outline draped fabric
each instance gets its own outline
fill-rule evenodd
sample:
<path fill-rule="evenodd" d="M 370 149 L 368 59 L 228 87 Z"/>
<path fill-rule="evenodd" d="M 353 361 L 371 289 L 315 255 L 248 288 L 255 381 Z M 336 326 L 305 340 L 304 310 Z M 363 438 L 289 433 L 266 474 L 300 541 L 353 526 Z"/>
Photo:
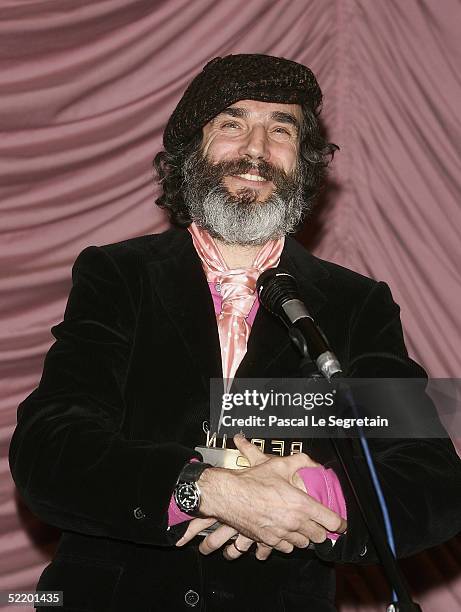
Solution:
<path fill-rule="evenodd" d="M 461 10 L 458 0 L 322 0 L 232 0 L 91 0 L 3 0 L 0 4 L 0 177 L 1 187 L 0 298 L 1 461 L 0 486 L 0 589 L 32 589 L 53 550 L 58 532 L 32 516 L 15 493 L 7 462 L 8 443 L 15 425 L 17 404 L 38 384 L 44 355 L 51 343 L 50 327 L 60 321 L 69 289 L 71 264 L 85 245 L 102 244 L 167 228 L 166 218 L 154 205 L 151 160 L 160 147 L 162 128 L 189 81 L 212 56 L 253 52 L 283 56 L 309 65 L 317 75 L 325 97 L 323 119 L 329 139 L 340 146 L 320 206 L 300 237 L 307 247 L 320 256 L 389 283 L 400 308 L 410 354 L 434 376 L 457 376 L 461 371 L 459 233 L 459 122 L 455 111 L 461 100 L 459 28 Z M 461 543 L 457 539 L 402 563 L 423 609 L 453 612 L 461 607 Z M 381 610 L 388 596 L 379 568 L 340 568 L 338 603 L 342 612 Z"/>

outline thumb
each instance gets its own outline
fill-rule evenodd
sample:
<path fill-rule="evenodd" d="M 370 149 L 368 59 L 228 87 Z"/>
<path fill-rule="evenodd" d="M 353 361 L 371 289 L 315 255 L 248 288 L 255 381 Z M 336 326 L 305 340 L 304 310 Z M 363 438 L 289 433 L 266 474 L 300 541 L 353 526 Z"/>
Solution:
<path fill-rule="evenodd" d="M 259 464 L 263 462 L 267 459 L 263 452 L 255 445 L 250 442 L 241 434 L 236 434 L 233 439 L 234 443 L 237 448 L 249 461 L 252 466 Z"/>

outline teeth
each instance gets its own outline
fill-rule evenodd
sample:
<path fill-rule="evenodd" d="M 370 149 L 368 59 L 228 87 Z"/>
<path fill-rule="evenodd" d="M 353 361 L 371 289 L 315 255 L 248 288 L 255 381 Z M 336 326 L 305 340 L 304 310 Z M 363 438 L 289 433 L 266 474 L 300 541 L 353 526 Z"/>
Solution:
<path fill-rule="evenodd" d="M 254 181 L 260 181 L 264 182 L 265 180 L 264 178 L 258 175 L 250 174 L 240 174 L 242 175 L 238 175 L 238 176 L 247 180 Z"/>

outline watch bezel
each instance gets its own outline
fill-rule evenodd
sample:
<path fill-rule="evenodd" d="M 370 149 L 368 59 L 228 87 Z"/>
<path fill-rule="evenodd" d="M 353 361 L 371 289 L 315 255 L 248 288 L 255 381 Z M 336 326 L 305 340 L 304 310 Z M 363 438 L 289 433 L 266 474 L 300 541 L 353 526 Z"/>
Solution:
<path fill-rule="evenodd" d="M 188 514 L 192 514 L 198 510 L 200 503 L 200 490 L 195 482 L 186 482 L 179 482 L 175 488 L 174 497 L 176 504 L 181 511 Z M 188 496 L 192 495 L 194 499 L 183 499 L 187 491 Z"/>

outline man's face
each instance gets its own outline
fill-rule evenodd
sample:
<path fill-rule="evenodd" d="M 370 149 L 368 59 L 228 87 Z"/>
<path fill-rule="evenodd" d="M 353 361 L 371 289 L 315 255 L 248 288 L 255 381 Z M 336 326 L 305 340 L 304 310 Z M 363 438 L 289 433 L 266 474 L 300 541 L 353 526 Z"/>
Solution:
<path fill-rule="evenodd" d="M 185 201 L 192 219 L 213 236 L 229 244 L 242 245 L 258 245 L 293 232 L 307 212 L 304 197 L 303 171 L 299 153 L 300 128 L 303 114 L 299 105 L 268 103 L 250 100 L 245 100 L 232 104 L 203 127 L 202 145 L 190 154 L 183 164 L 184 181 L 182 187 Z"/>
<path fill-rule="evenodd" d="M 296 166 L 299 148 L 299 133 L 302 120 L 301 107 L 296 104 L 284 104 L 264 102 L 252 100 L 242 100 L 233 104 L 211 120 L 203 127 L 202 154 L 212 164 L 220 163 L 224 169 L 230 172 L 222 177 L 222 181 L 228 192 L 234 195 L 252 194 L 253 201 L 263 202 L 271 195 L 276 187 L 274 179 L 278 171 L 283 171 L 288 175 L 292 174 Z"/>

